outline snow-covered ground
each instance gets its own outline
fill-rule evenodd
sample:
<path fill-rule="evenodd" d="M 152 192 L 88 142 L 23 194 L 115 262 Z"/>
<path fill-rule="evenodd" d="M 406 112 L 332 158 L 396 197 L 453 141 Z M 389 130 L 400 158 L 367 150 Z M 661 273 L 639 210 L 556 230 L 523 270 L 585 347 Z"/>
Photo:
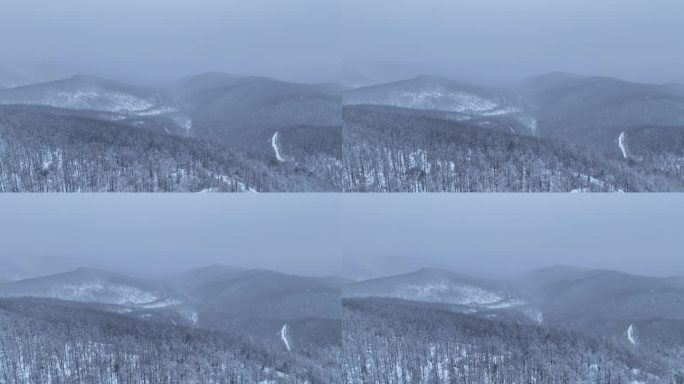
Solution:
<path fill-rule="evenodd" d="M 606 184 L 605 182 L 601 180 L 588 175 L 580 174 L 578 177 L 582 179 L 587 180 L 592 184 L 601 189 L 607 188 L 607 191 L 620 193 L 624 192 L 623 190 L 615 187 L 616 186 Z M 570 193 L 575 193 L 590 192 L 592 191 L 585 188 L 581 188 L 577 189 L 570 190 Z"/>
<path fill-rule="evenodd" d="M 210 171 L 209 173 L 215 178 L 220 181 L 225 183 L 232 184 L 236 184 L 240 192 L 247 192 L 258 193 L 254 188 L 249 187 L 243 182 L 235 179 L 228 176 L 215 173 Z M 210 189 L 207 189 L 200 191 L 201 193 L 214 192 L 214 190 Z"/>

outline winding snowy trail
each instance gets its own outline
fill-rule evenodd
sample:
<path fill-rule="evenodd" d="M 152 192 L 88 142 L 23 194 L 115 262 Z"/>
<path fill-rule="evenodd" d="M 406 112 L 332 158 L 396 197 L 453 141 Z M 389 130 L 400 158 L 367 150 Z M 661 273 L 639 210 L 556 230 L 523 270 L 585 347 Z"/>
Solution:
<path fill-rule="evenodd" d="M 618 144 L 622 153 L 624 158 L 627 159 L 628 157 L 625 141 L 625 131 L 622 131 L 618 139 Z"/>
<path fill-rule="evenodd" d="M 279 131 L 276 131 L 272 137 L 271 140 L 271 144 L 274 150 L 277 160 L 281 162 L 284 162 L 285 160 L 281 155 L 279 148 L 278 142 L 279 140 Z"/>
<path fill-rule="evenodd" d="M 627 333 L 628 340 L 629 340 L 631 344 L 636 346 L 637 343 L 636 338 L 635 331 L 635 327 L 632 323 L 628 328 Z"/>
<path fill-rule="evenodd" d="M 287 324 L 284 324 L 280 331 L 280 335 L 281 339 L 282 340 L 286 347 L 287 351 L 291 351 L 291 348 L 288 337 L 288 328 Z"/>

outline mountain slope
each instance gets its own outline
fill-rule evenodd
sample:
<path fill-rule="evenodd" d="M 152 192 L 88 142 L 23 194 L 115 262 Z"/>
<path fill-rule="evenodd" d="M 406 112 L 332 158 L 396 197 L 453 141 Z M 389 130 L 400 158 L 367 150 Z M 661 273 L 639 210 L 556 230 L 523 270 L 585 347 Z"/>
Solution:
<path fill-rule="evenodd" d="M 0 375 L 5 383 L 143 383 L 159 384 L 163 382 L 228 384 L 233 383 L 305 384 L 310 383 L 332 384 L 339 382 L 339 367 L 334 363 L 340 349 L 330 350 L 328 355 L 308 356 L 286 352 L 239 333 L 184 327 L 142 320 L 51 300 L 19 299 L 0 299 L 0 320 L 3 328 L 0 337 L 4 358 L 0 362 Z"/>
<path fill-rule="evenodd" d="M 220 278 L 211 278 L 202 283 L 194 285 L 188 293 L 189 297 L 200 311 L 211 312 L 220 317 L 226 316 L 230 317 L 291 319 L 302 318 L 328 318 L 335 319 L 339 318 L 340 288 L 331 284 L 329 280 L 290 275 L 264 270 L 250 270 L 241 273 L 226 275 Z"/>
<path fill-rule="evenodd" d="M 39 105 L 70 109 L 123 113 L 149 111 L 164 105 L 164 100 L 158 92 L 148 89 L 129 85 L 97 77 L 79 75 L 67 79 L 19 87 L 0 91 L 0 104 L 10 104 Z"/>
<path fill-rule="evenodd" d="M 343 292 L 345 297 L 382 297 L 434 303 L 440 303 L 480 307 L 499 307 L 519 304 L 505 287 L 494 282 L 471 277 L 444 270 L 426 268 L 415 272 L 393 276 L 373 279 L 346 285 Z"/>
<path fill-rule="evenodd" d="M 490 320 L 452 312 L 427 308 L 420 308 L 400 302 L 376 299 L 344 299 L 344 382 L 349 384 L 371 382 L 380 382 L 407 383 L 446 383 L 461 382 L 484 383 L 518 383 L 531 382 L 540 384 L 608 382 L 670 384 L 684 372 L 684 365 L 672 355 L 636 350 L 625 343 L 578 333 Z"/>
<path fill-rule="evenodd" d="M 600 270 L 593 270 L 561 278 L 547 282 L 539 286 L 537 293 L 543 299 L 545 312 L 551 313 L 560 318 L 569 313 L 581 313 L 583 318 L 592 318 L 634 320 L 654 318 L 684 319 L 684 278 L 660 278 L 631 275 L 614 271 Z"/>
<path fill-rule="evenodd" d="M 618 141 L 618 145 L 622 154 L 625 159 L 638 163 L 643 167 L 657 170 L 671 175 L 680 179 L 684 178 L 684 127 L 680 126 L 639 126 L 626 129 L 621 132 Z"/>
<path fill-rule="evenodd" d="M 182 98 L 185 108 L 190 110 L 194 120 L 218 121 L 226 123 L 259 126 L 279 127 L 297 125 L 336 125 L 340 122 L 339 88 L 327 85 L 314 85 L 285 82 L 269 78 L 257 77 L 243 77 L 238 79 L 218 81 L 210 86 L 197 84 L 199 80 L 195 79 L 192 88 L 197 88 Z"/>
<path fill-rule="evenodd" d="M 345 106 L 343 132 L 344 185 L 346 191 L 401 192 L 505 192 L 670 191 L 684 190 L 684 180 L 666 172 L 661 172 L 624 161 L 618 153 L 602 153 L 587 147 L 569 144 L 561 141 L 528 136 L 474 126 L 467 122 L 460 122 L 416 114 L 404 109 L 366 106 Z"/>
<path fill-rule="evenodd" d="M 432 76 L 419 76 L 412 79 L 360 88 L 347 91 L 343 96 L 343 104 L 348 105 L 382 105 L 413 109 L 442 111 L 463 114 L 463 119 L 467 119 L 467 115 L 498 115 L 517 112 L 518 108 L 510 104 L 509 100 L 503 92 L 459 82 L 449 79 Z"/>
<path fill-rule="evenodd" d="M 33 107 L 8 106 L 0 108 L 0 191 L 47 192 L 106 191 L 126 192 L 219 191 L 307 191 L 334 190 L 338 187 L 296 164 L 273 165 L 268 162 L 268 158 L 249 154 L 206 141 L 169 134 L 155 129 L 145 129 L 122 122 L 115 123 L 81 116 L 79 112 Z"/>
<path fill-rule="evenodd" d="M 663 126 L 684 125 L 684 93 L 681 88 L 668 84 L 640 84 L 607 77 L 588 77 L 551 74 L 528 80 L 523 86 L 522 91 L 527 97 L 538 120 L 538 127 L 541 134 L 596 146 L 605 149 L 617 150 L 617 140 L 621 132 L 632 127 L 647 125 L 659 125 Z"/>
<path fill-rule="evenodd" d="M 9 297 L 37 297 L 91 303 L 108 304 L 128 306 L 155 306 L 174 301 L 161 286 L 156 286 L 143 280 L 135 279 L 125 276 L 94 269 L 81 268 L 74 271 L 60 274 L 22 280 L 0 286 L 0 296 Z"/>

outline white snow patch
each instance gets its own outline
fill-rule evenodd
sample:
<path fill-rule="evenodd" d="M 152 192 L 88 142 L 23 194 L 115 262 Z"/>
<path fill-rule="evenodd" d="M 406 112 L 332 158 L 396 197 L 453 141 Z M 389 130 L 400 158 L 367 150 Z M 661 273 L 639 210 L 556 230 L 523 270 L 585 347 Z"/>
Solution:
<path fill-rule="evenodd" d="M 280 335 L 281 339 L 285 345 L 287 350 L 287 351 L 291 351 L 291 347 L 288 336 L 289 331 L 288 333 L 289 328 L 288 328 L 287 324 L 284 324 L 280 331 Z"/>
<path fill-rule="evenodd" d="M 614 192 L 621 193 L 625 191 L 612 185 L 610 185 L 603 181 L 592 176 L 587 175 L 583 174 L 579 174 L 578 177 L 584 180 L 588 180 L 590 184 L 594 185 L 600 188 L 607 188 L 609 192 Z M 576 193 L 591 192 L 591 189 L 582 187 L 583 188 L 574 189 L 569 192 L 571 193 Z"/>
<path fill-rule="evenodd" d="M 626 135 L 624 130 L 619 136 L 618 139 L 618 144 L 621 151 L 624 159 L 628 159 L 628 155 L 625 141 L 625 137 Z"/>
<path fill-rule="evenodd" d="M 138 306 L 148 309 L 163 308 L 179 305 L 182 303 L 178 300 L 166 298 L 168 299 L 164 299 L 149 303 L 145 303 Z"/>
<path fill-rule="evenodd" d="M 280 135 L 279 131 L 276 131 L 272 137 L 271 140 L 271 144 L 274 150 L 277 160 L 281 162 L 284 162 L 285 160 L 282 156 L 279 149 L 279 135 Z"/>
<path fill-rule="evenodd" d="M 345 101 L 345 104 L 350 105 L 378 104 L 383 105 L 424 110 L 439 110 L 460 113 L 479 113 L 488 112 L 496 114 L 499 107 L 497 101 L 482 97 L 472 93 L 460 91 L 454 91 L 442 86 L 433 86 L 421 90 L 413 91 L 398 91 L 386 97 L 369 96 L 361 95 Z"/>
<path fill-rule="evenodd" d="M 633 323 L 628 327 L 627 332 L 627 337 L 630 343 L 635 346 L 637 345 L 637 340 L 635 332 L 636 329 Z"/>
<path fill-rule="evenodd" d="M 174 108 L 166 106 L 157 106 L 159 107 L 154 107 L 146 110 L 140 111 L 135 112 L 135 115 L 140 116 L 156 116 L 169 113 L 174 113 L 178 111 Z"/>
<path fill-rule="evenodd" d="M 504 106 L 506 107 L 492 109 L 492 110 L 483 111 L 478 113 L 479 115 L 484 116 L 490 117 L 491 116 L 499 116 L 503 115 L 516 113 L 521 112 L 519 108 L 508 106 Z"/>

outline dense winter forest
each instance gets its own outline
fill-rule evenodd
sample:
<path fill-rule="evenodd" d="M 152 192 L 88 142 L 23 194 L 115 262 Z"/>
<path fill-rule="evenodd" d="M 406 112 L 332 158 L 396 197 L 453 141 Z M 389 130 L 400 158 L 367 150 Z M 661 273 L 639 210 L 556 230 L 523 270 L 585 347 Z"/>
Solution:
<path fill-rule="evenodd" d="M 356 87 L 332 84 L 303 84 L 256 76 L 242 76 L 212 72 L 152 86 L 137 86 L 97 77 L 79 75 L 60 80 L 5 87 L 0 92 L 0 191 L 63 192 L 87 191 L 193 192 L 344 191 L 353 192 L 586 192 L 683 191 L 684 185 L 682 143 L 684 139 L 684 88 L 678 86 L 641 84 L 603 77 L 590 77 L 556 73 L 530 78 L 516 85 L 500 88 L 479 86 L 433 76 L 420 76 L 407 80 Z"/>
<path fill-rule="evenodd" d="M 236 383 L 381 384 L 522 383 L 681 384 L 684 380 L 684 277 L 647 277 L 606 270 L 558 267 L 535 270 L 515 279 L 491 280 L 430 267 L 404 274 L 360 280 L 344 277 L 306 277 L 265 270 L 247 270 L 223 266 L 210 266 L 154 278 L 133 277 L 85 267 L 70 272 L 26 278 L 7 275 L 0 284 L 0 382 L 16 384 L 70 383 L 77 384 L 122 383 Z"/>
<path fill-rule="evenodd" d="M 553 267 L 533 271 L 520 278 L 500 281 L 476 278 L 444 270 L 424 269 L 411 273 L 354 282 L 344 286 L 343 343 L 342 369 L 345 383 L 550 383 L 656 383 L 679 384 L 684 382 L 684 314 L 681 310 L 684 297 L 684 279 L 643 277 L 610 271 L 562 267 Z"/>
<path fill-rule="evenodd" d="M 2 299 L 0 303 L 1 328 L 0 341 L 1 358 L 0 377 L 3 383 L 39 384 L 52 383 L 218 383 L 232 384 L 273 383 L 337 383 L 336 371 L 318 366 L 310 360 L 241 333 L 209 330 L 193 327 L 153 322 L 56 302 L 21 299 Z"/>
<path fill-rule="evenodd" d="M 139 87 L 90 76 L 76 76 L 63 80 L 0 90 L 0 161 L 0 190 L 17 192 L 198 192 L 341 191 L 341 131 L 339 91 L 334 87 L 289 83 L 261 77 L 242 77 L 213 73 L 186 78 L 162 87 Z"/>
<path fill-rule="evenodd" d="M 474 126 L 467 123 L 413 115 L 389 108 L 347 107 L 344 112 L 344 141 L 345 183 L 350 191 L 397 192 L 604 192 L 631 191 L 675 191 L 684 189 L 684 180 L 677 169 L 672 172 L 638 166 L 622 161 L 615 155 L 603 153 L 584 146 L 546 138 L 528 136 Z"/>
<path fill-rule="evenodd" d="M 350 191 L 401 192 L 584 192 L 681 191 L 683 186 L 681 142 L 684 119 L 684 93 L 681 87 L 633 83 L 605 77 L 587 77 L 557 73 L 530 78 L 516 86 L 503 88 L 483 87 L 432 76 L 421 76 L 407 80 L 358 88 L 345 92 L 343 97 L 345 189 Z"/>
<path fill-rule="evenodd" d="M 345 300 L 343 372 L 347 383 L 547 383 L 673 383 L 670 367 L 659 359 L 603 338 L 593 338 L 581 334 L 528 325 L 490 320 L 432 308 L 417 309 L 409 305 L 370 299 L 362 300 Z"/>
<path fill-rule="evenodd" d="M 132 383 L 263 384 L 291 383 L 310 384 L 333 384 L 341 382 L 339 359 L 341 352 L 341 316 L 339 283 L 333 280 L 290 275 L 269 271 L 212 266 L 158 279 L 134 278 L 101 270 L 82 268 L 71 272 L 16 280 L 8 279 L 0 287 L 0 381 L 10 384 L 38 384 L 53 383 L 76 384 Z"/>

